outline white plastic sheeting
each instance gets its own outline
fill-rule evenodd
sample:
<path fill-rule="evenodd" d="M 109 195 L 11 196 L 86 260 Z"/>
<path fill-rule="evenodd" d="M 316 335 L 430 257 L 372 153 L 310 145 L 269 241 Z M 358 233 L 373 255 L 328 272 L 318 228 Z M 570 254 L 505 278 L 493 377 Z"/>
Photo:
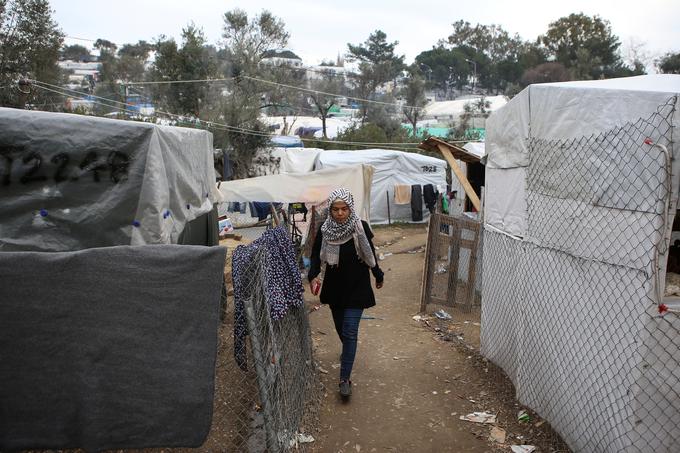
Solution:
<path fill-rule="evenodd" d="M 502 95 L 490 96 L 484 97 L 474 96 L 462 99 L 458 99 L 450 101 L 445 101 L 431 102 L 425 106 L 423 120 L 436 119 L 442 122 L 449 120 L 457 121 L 460 116 L 464 114 L 466 105 L 474 104 L 482 99 L 489 103 L 488 111 L 495 111 L 508 103 L 508 98 Z"/>
<path fill-rule="evenodd" d="M 443 160 L 419 154 L 380 149 L 371 149 L 352 151 L 323 151 L 319 154 L 316 169 L 334 169 L 359 164 L 368 164 L 375 168 L 371 193 L 371 224 L 383 224 L 388 222 L 388 198 L 390 205 L 389 217 L 394 221 L 411 222 L 411 210 L 410 205 L 394 205 L 394 185 L 419 185 L 432 184 L 435 188 L 446 189 L 446 173 L 447 163 Z M 423 215 L 425 221 L 430 216 L 423 203 Z"/>
<path fill-rule="evenodd" d="M 212 134 L 205 131 L 76 115 L 1 108 L 0 115 L 0 168 L 2 201 L 0 208 L 0 250 L 68 251 L 115 245 L 168 244 L 176 242 L 186 223 L 211 210 L 216 199 L 212 151 Z"/>
<path fill-rule="evenodd" d="M 642 303 L 653 290 L 651 282 L 642 271 L 593 261 L 568 259 L 560 252 L 536 246 L 487 229 L 484 238 L 483 289 L 481 342 L 483 355 L 503 369 L 515 385 L 517 400 L 534 410 L 558 431 L 574 452 L 675 452 L 680 434 L 680 402 L 675 398 L 680 381 L 677 365 L 679 347 L 676 340 L 680 325 L 677 315 L 659 317 L 655 307 Z M 610 283 L 593 283 L 595 276 Z M 595 306 L 583 302 L 592 300 L 598 300 Z"/>
<path fill-rule="evenodd" d="M 485 142 L 467 142 L 462 148 L 467 151 L 480 158 L 484 157 L 485 153 Z"/>
<path fill-rule="evenodd" d="M 219 184 L 220 202 L 246 202 L 250 201 L 294 203 L 299 202 L 317 204 L 324 202 L 332 190 L 339 187 L 348 188 L 353 194 L 355 202 L 355 208 L 363 219 L 370 220 L 369 214 L 371 206 L 371 183 L 374 172 L 373 167 L 366 165 L 354 165 L 341 168 L 322 170 L 305 173 L 284 173 L 253 178 L 223 182 Z"/>
<path fill-rule="evenodd" d="M 532 85 L 521 92 L 487 119 L 487 137 L 486 141 L 487 167 L 485 210 L 485 222 L 508 233 L 519 236 L 525 236 L 527 227 L 526 190 L 518 171 L 489 172 L 488 169 L 511 169 L 528 166 L 530 162 L 528 145 L 530 139 L 543 139 L 556 140 L 591 136 L 623 126 L 627 123 L 648 117 L 671 98 L 680 92 L 680 75 L 650 75 L 610 80 L 556 83 Z M 680 110 L 676 110 L 675 124 L 680 123 Z M 676 158 L 673 174 L 677 175 L 678 162 Z M 673 180 L 676 195 L 678 182 L 676 176 Z"/>
<path fill-rule="evenodd" d="M 314 170 L 317 158 L 321 150 L 316 148 L 274 148 L 271 153 L 272 157 L 280 159 L 279 164 L 279 173 L 299 173 L 310 172 Z"/>
<path fill-rule="evenodd" d="M 680 373 L 677 312 L 659 316 L 658 280 L 662 280 L 672 220 L 677 206 L 679 161 L 671 133 L 679 124 L 680 75 L 655 75 L 605 81 L 573 82 L 530 86 L 488 119 L 481 352 L 505 370 L 515 385 L 518 399 L 547 419 L 575 452 L 675 451 L 680 440 Z M 656 143 L 666 146 L 672 157 L 669 194 L 665 155 Z"/>

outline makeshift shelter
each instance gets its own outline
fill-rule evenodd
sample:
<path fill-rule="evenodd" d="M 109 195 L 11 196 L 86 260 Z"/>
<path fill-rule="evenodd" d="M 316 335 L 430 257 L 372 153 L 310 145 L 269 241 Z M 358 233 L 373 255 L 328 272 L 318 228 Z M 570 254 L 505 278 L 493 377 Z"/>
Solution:
<path fill-rule="evenodd" d="M 419 148 L 433 152 L 440 152 L 446 160 L 451 168 L 452 172 L 451 191 L 456 194 L 455 202 L 451 199 L 451 212 L 461 213 L 465 211 L 472 212 L 479 212 L 481 209 L 481 203 L 480 199 L 483 185 L 484 185 L 484 176 L 483 167 L 480 163 L 480 157 L 475 153 L 469 151 L 465 148 L 462 148 L 456 144 L 447 142 L 434 137 L 430 137 L 419 145 Z M 455 212 L 459 210 L 454 208 L 455 204 L 460 204 L 460 212 Z"/>
<path fill-rule="evenodd" d="M 178 242 L 188 223 L 212 211 L 217 198 L 212 155 L 212 134 L 206 131 L 92 117 L 86 116 L 0 108 L 1 145 L 0 164 L 3 180 L 0 208 L 0 251 L 68 251 L 115 245 L 169 244 Z"/>
<path fill-rule="evenodd" d="M 0 194 L 0 354 L 3 370 L 0 374 L 0 450 L 60 449 L 82 447 L 89 451 L 201 445 L 211 427 L 220 304 L 226 249 L 176 245 L 195 232 L 202 246 L 217 243 L 216 217 L 208 221 L 218 195 L 213 168 L 212 136 L 209 132 L 84 116 L 0 108 Z M 187 232 L 198 219 L 204 219 L 203 231 Z"/>
<path fill-rule="evenodd" d="M 274 146 L 286 148 L 291 148 L 304 147 L 304 144 L 299 137 L 296 136 L 278 135 L 271 138 L 271 142 Z"/>
<path fill-rule="evenodd" d="M 496 96 L 488 96 L 484 97 L 476 96 L 471 96 L 449 101 L 442 101 L 432 102 L 426 105 L 424 109 L 422 121 L 435 120 L 442 123 L 458 122 L 461 116 L 467 113 L 466 108 L 480 102 L 488 102 L 487 111 L 493 112 L 504 106 L 508 101 L 507 97 L 500 95 Z M 471 117 L 471 127 L 484 126 L 484 115 L 480 115 Z"/>
<path fill-rule="evenodd" d="M 664 296 L 664 278 L 672 226 L 677 207 L 680 162 L 673 132 L 680 124 L 680 75 L 654 75 L 611 80 L 530 85 L 487 120 L 485 216 L 481 346 L 483 355 L 503 368 L 515 385 L 518 400 L 545 418 L 575 452 L 676 451 L 680 441 L 680 324 L 678 299 Z"/>
<path fill-rule="evenodd" d="M 279 159 L 278 173 L 301 173 L 310 172 L 315 169 L 316 161 L 321 150 L 317 148 L 275 148 L 271 153 L 272 157 Z"/>
<path fill-rule="evenodd" d="M 365 219 L 369 219 L 371 196 L 371 183 L 374 172 L 372 167 L 365 165 L 356 165 L 338 169 L 333 169 L 302 173 L 285 173 L 224 182 L 220 183 L 219 188 L 221 202 L 240 202 L 255 201 L 264 202 L 301 203 L 319 204 L 325 201 L 332 190 L 338 187 L 346 187 L 353 193 L 357 212 Z"/>
<path fill-rule="evenodd" d="M 401 185 L 414 186 L 422 186 L 430 184 L 440 192 L 446 189 L 446 161 L 421 154 L 381 149 L 369 149 L 353 151 L 335 151 L 329 150 L 320 152 L 315 166 L 317 170 L 342 168 L 348 166 L 360 164 L 370 165 L 375 168 L 371 191 L 371 209 L 370 213 L 371 223 L 382 224 L 392 221 L 412 222 L 412 207 L 407 204 L 396 204 L 394 199 L 395 193 L 395 186 Z M 428 217 L 427 209 L 423 209 L 425 221 Z"/>

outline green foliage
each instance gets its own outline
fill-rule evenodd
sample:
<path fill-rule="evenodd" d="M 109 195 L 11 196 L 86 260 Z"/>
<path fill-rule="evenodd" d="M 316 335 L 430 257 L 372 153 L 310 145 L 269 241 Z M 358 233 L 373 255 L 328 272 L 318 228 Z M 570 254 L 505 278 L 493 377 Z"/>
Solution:
<path fill-rule="evenodd" d="M 547 33 L 539 37 L 539 41 L 544 45 L 549 55 L 570 70 L 574 79 L 598 79 L 607 72 L 621 63 L 618 51 L 620 44 L 619 39 L 612 32 L 610 23 L 596 15 L 592 17 L 579 13 L 563 17 L 550 24 Z"/>
<path fill-rule="evenodd" d="M 348 61 L 359 61 L 359 73 L 353 76 L 353 81 L 357 98 L 368 99 L 372 97 L 379 86 L 397 77 L 404 68 L 404 56 L 399 56 L 394 53 L 398 41 L 388 43 L 386 34 L 380 30 L 375 30 L 364 43 L 356 45 L 348 44 Z M 364 103 L 362 107 L 362 122 L 367 118 L 369 107 Z"/>
<path fill-rule="evenodd" d="M 228 87 L 228 96 L 221 98 L 222 102 L 219 108 L 219 119 L 235 129 L 214 131 L 214 144 L 219 147 L 232 149 L 236 175 L 242 177 L 246 176 L 251 165 L 256 149 L 269 146 L 268 128 L 259 120 L 263 98 L 266 104 L 291 104 L 297 102 L 293 98 L 298 93 L 294 93 L 290 98 L 286 98 L 282 90 L 272 90 L 270 85 L 265 85 L 249 79 L 238 77 L 244 75 L 256 75 L 275 80 L 279 83 L 286 81 L 285 74 L 292 72 L 281 68 L 264 68 L 259 64 L 267 53 L 286 46 L 289 36 L 283 21 L 266 10 L 250 19 L 246 13 L 238 8 L 224 14 L 223 38 L 225 47 L 221 52 L 229 61 L 222 69 L 227 76 L 236 77 L 235 82 Z M 234 128 L 247 129 L 256 132 L 251 135 L 239 132 Z"/>
<path fill-rule="evenodd" d="M 402 109 L 402 112 L 413 128 L 413 135 L 417 136 L 417 122 L 422 118 L 422 109 L 427 103 L 425 95 L 425 82 L 416 63 L 409 68 L 408 76 L 400 93 L 404 99 L 405 105 Z"/>
<path fill-rule="evenodd" d="M 263 58 L 277 58 L 296 59 L 301 60 L 301 58 L 293 52 L 289 50 L 271 49 L 263 53 Z"/>
<path fill-rule="evenodd" d="M 460 48 L 449 49 L 441 45 L 430 50 L 422 52 L 415 58 L 415 62 L 424 73 L 430 86 L 443 91 L 447 91 L 451 85 L 462 88 L 472 73 L 472 67 L 466 60 L 469 56 L 464 52 L 470 49 L 458 49 Z"/>
<path fill-rule="evenodd" d="M 138 81 L 143 79 L 145 74 L 145 64 L 150 52 L 155 48 L 150 44 L 143 40 L 135 44 L 124 44 L 118 51 L 118 56 L 115 70 L 116 74 L 116 78 L 125 81 Z"/>
<path fill-rule="evenodd" d="M 217 75 L 217 65 L 202 31 L 192 24 L 183 29 L 181 47 L 172 39 L 159 39 L 155 45 L 156 57 L 149 74 L 150 79 L 154 81 L 173 80 L 204 80 Z M 168 109 L 172 112 L 183 115 L 188 115 L 198 118 L 209 101 L 211 85 L 206 82 L 182 84 L 178 83 L 153 85 L 153 95 L 162 108 Z"/>
<path fill-rule="evenodd" d="M 671 74 L 680 74 L 680 53 L 667 53 L 659 62 L 659 68 L 662 73 Z"/>
<path fill-rule="evenodd" d="M 454 31 L 448 38 L 448 43 L 457 49 L 466 49 L 467 58 L 472 65 L 476 64 L 478 76 L 482 85 L 491 90 L 504 89 L 507 84 L 517 81 L 521 75 L 522 69 L 515 66 L 524 44 L 518 34 L 512 36 L 498 24 L 486 25 L 478 24 L 473 26 L 468 22 L 460 20 L 453 24 Z"/>
<path fill-rule="evenodd" d="M 87 48 L 81 45 L 76 44 L 74 45 L 68 45 L 63 48 L 61 52 L 61 59 L 65 60 L 69 60 L 83 62 L 88 62 L 92 60 L 92 56 Z"/>
<path fill-rule="evenodd" d="M 52 18 L 52 13 L 48 0 L 3 0 L 0 4 L 0 106 L 22 107 L 27 103 L 35 105 L 43 105 L 47 108 L 61 103 L 64 99 L 41 90 L 32 89 L 29 94 L 22 93 L 17 87 L 17 82 L 23 78 L 30 78 L 57 85 L 61 79 L 61 72 L 57 64 L 63 41 L 63 34 Z"/>
<path fill-rule="evenodd" d="M 102 50 L 106 50 L 111 52 L 115 52 L 117 49 L 117 45 L 114 43 L 110 41 L 103 39 L 97 39 L 95 42 L 94 47 L 97 49 Z"/>
<path fill-rule="evenodd" d="M 523 75 L 521 81 L 522 85 L 526 86 L 537 83 L 560 82 L 570 80 L 570 75 L 568 70 L 561 63 L 553 62 L 547 62 L 526 70 Z"/>
<path fill-rule="evenodd" d="M 367 123 L 363 125 L 354 125 L 346 129 L 335 138 L 336 142 L 352 142 L 375 143 L 419 143 L 421 139 L 412 137 L 408 131 L 402 127 L 400 122 L 392 121 L 381 124 L 371 123 Z M 366 145 L 351 145 L 340 143 L 330 146 L 334 149 L 346 149 L 350 150 L 365 149 Z"/>
<path fill-rule="evenodd" d="M 317 115 L 322 121 L 322 130 L 323 138 L 327 139 L 326 120 L 332 107 L 335 106 L 336 96 L 321 94 L 324 93 L 341 93 L 344 89 L 344 77 L 339 76 L 330 71 L 322 73 L 321 77 L 309 80 L 309 87 L 319 93 L 309 93 L 309 103 L 316 109 Z"/>
<path fill-rule="evenodd" d="M 226 48 L 231 56 L 232 70 L 232 75 L 237 76 L 243 74 L 253 74 L 257 68 L 259 63 L 265 56 L 267 52 L 285 47 L 290 35 L 285 29 L 285 25 L 283 21 L 275 16 L 270 12 L 265 10 L 251 19 L 250 21 L 246 12 L 239 9 L 234 9 L 224 14 L 223 36 Z"/>

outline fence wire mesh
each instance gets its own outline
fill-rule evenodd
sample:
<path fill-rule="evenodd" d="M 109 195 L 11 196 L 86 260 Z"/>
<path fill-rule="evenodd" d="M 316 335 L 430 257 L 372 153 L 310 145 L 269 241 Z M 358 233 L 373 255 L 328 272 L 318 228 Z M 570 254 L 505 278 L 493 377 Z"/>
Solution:
<path fill-rule="evenodd" d="M 518 399 L 547 420 L 574 452 L 674 452 L 680 444 L 680 320 L 657 282 L 666 252 L 671 200 L 671 174 L 672 128 L 675 99 L 670 100 L 649 117 L 598 135 L 567 140 L 529 140 L 530 164 L 526 171 L 527 228 L 525 238 L 517 239 L 488 228 L 484 234 L 483 290 L 481 352 L 505 371 L 515 386 Z M 555 438 L 555 450 L 564 446 Z"/>
<path fill-rule="evenodd" d="M 234 340 L 231 360 L 233 364 L 229 372 L 242 396 L 232 407 L 237 429 L 230 445 L 224 451 L 273 452 L 296 450 L 304 450 L 304 433 L 310 431 L 317 408 L 319 393 L 319 381 L 313 359 L 309 322 L 304 305 L 291 307 L 282 319 L 274 320 L 271 315 L 267 291 L 267 279 L 271 277 L 265 269 L 267 257 L 265 246 L 261 245 L 248 261 L 247 265 L 240 269 L 239 279 L 234 283 L 244 286 L 238 290 L 246 296 L 242 301 L 244 310 L 233 314 L 233 307 L 228 311 L 226 318 L 236 319 L 234 330 L 238 332 L 239 317 L 243 315 L 247 332 L 247 341 Z"/>
<path fill-rule="evenodd" d="M 469 311 L 480 305 L 481 275 L 481 226 L 478 221 L 462 216 L 448 216 L 443 214 L 433 213 L 430 218 L 428 230 L 427 249 L 424 273 L 424 281 L 421 298 L 421 311 L 426 311 L 429 304 L 459 308 L 463 311 Z"/>

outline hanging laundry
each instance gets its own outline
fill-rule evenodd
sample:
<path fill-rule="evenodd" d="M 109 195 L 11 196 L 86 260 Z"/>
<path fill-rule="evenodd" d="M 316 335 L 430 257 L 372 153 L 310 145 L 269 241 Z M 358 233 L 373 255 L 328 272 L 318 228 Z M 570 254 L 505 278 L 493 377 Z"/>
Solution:
<path fill-rule="evenodd" d="M 430 212 L 430 213 L 434 213 L 435 208 L 437 200 L 437 194 L 432 184 L 427 184 L 423 186 L 423 195 L 426 206 Z"/>
<path fill-rule="evenodd" d="M 411 185 L 399 185 L 394 185 L 394 202 L 399 205 L 408 204 L 411 202 Z"/>
<path fill-rule="evenodd" d="M 233 167 L 232 162 L 230 158 L 230 151 L 226 150 L 223 150 L 223 166 L 222 181 L 228 181 L 232 179 L 234 175 Z"/>
<path fill-rule="evenodd" d="M 270 202 L 252 202 L 251 205 L 251 214 L 253 217 L 257 216 L 259 221 L 266 219 L 269 215 L 271 211 Z"/>
<path fill-rule="evenodd" d="M 293 245 L 285 228 L 282 226 L 266 230 L 263 235 L 251 244 L 238 246 L 234 251 L 232 257 L 232 273 L 234 288 L 234 356 L 237 363 L 243 370 L 247 370 L 245 337 L 247 333 L 247 323 L 244 303 L 252 294 L 253 285 L 262 283 L 253 280 L 257 278 L 264 279 L 264 290 L 270 317 L 275 321 L 282 319 L 292 307 L 299 307 L 303 305 L 303 287 L 296 259 Z M 255 261 L 262 250 L 262 255 L 259 264 Z M 257 275 L 257 269 L 263 270 L 264 275 Z"/>
<path fill-rule="evenodd" d="M 423 204 L 422 189 L 420 185 L 411 185 L 411 201 L 412 221 L 423 221 L 423 210 L 422 212 Z"/>

